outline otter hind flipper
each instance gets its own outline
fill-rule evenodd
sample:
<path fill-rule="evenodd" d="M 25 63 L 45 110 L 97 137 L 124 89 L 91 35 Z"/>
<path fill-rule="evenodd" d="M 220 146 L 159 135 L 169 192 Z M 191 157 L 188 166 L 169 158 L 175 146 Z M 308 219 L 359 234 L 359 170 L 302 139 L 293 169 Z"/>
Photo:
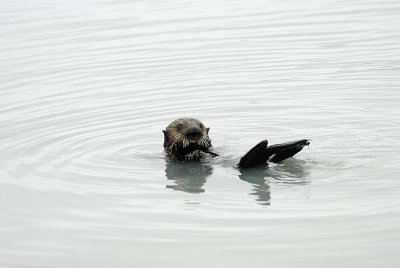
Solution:
<path fill-rule="evenodd" d="M 274 150 L 275 152 L 269 159 L 269 161 L 276 163 L 277 163 L 286 159 L 294 156 L 294 155 L 302 150 L 304 146 L 307 146 L 311 143 L 306 139 L 302 139 L 304 140 L 299 140 L 297 141 L 280 144 L 272 145 L 270 148 Z"/>
<path fill-rule="evenodd" d="M 243 157 L 241 157 L 240 161 L 237 166 L 237 167 L 242 168 L 252 167 L 253 166 L 266 163 L 270 156 L 274 155 L 272 154 L 268 154 L 266 150 L 267 150 L 268 142 L 267 140 L 263 140 L 255 146 L 248 151 Z"/>
<path fill-rule="evenodd" d="M 311 143 L 306 139 L 285 143 L 272 145 L 268 147 L 268 142 L 265 140 L 261 142 L 254 147 L 240 159 L 238 166 L 240 168 L 245 168 L 267 163 L 269 161 L 276 163 L 284 160 L 295 155 L 297 153 L 302 150 L 304 146 L 307 146 Z"/>

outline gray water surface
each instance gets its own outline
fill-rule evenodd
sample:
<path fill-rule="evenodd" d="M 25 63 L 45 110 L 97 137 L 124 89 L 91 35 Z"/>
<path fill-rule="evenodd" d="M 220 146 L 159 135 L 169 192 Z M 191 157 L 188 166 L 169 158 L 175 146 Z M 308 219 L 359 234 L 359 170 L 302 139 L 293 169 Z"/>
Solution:
<path fill-rule="evenodd" d="M 400 166 L 400 2 L 387 0 L 343 1 L 326 0 L 320 1 L 135 1 L 83 0 L 2 1 L 0 12 L 0 203 L 0 267 L 313 267 L 400 267 Z M 209 128 L 215 150 L 223 157 L 195 162 L 182 163 L 166 159 L 162 150 L 163 135 L 161 131 L 173 120 L 183 116 L 197 117 Z M 267 139 L 273 144 L 303 138 L 311 139 L 311 145 L 293 158 L 268 167 L 241 171 L 233 167 L 244 153 L 261 140 Z"/>

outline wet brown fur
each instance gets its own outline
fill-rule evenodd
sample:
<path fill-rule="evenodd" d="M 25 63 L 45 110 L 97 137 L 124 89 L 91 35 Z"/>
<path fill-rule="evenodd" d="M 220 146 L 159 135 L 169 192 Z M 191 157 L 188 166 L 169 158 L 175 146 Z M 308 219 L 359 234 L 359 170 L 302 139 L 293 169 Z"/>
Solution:
<path fill-rule="evenodd" d="M 163 147 L 168 156 L 172 157 L 181 158 L 188 158 L 188 154 L 189 155 L 195 154 L 195 151 L 205 151 L 211 147 L 211 140 L 208 135 L 209 129 L 205 127 L 203 123 L 199 120 L 194 118 L 180 118 L 170 123 L 164 131 L 164 142 Z"/>

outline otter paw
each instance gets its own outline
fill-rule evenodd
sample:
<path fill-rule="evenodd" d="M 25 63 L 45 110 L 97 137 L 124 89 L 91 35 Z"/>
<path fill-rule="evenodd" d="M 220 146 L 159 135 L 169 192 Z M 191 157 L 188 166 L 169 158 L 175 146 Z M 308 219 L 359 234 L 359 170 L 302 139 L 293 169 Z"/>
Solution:
<path fill-rule="evenodd" d="M 195 160 L 200 158 L 200 155 L 201 151 L 200 150 L 196 150 L 191 153 L 185 155 L 185 159 L 188 160 Z"/>
<path fill-rule="evenodd" d="M 194 159 L 194 152 L 192 153 L 186 154 L 185 156 L 185 160 L 190 160 Z"/>

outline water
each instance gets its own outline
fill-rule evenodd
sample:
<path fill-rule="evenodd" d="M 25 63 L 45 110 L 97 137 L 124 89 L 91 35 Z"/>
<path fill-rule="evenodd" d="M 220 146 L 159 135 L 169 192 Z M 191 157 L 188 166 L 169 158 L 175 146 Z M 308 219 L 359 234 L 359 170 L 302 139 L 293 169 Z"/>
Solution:
<path fill-rule="evenodd" d="M 2 1 L 0 12 L 0 86 L 0 267 L 259 267 L 267 265 L 273 267 L 398 267 L 400 243 L 399 179 L 400 123 L 400 3 L 396 1 L 293 1 L 111 1 L 107 0 L 65 1 Z M 197 163 L 177 163 L 166 159 L 162 151 L 163 129 L 173 120 L 182 116 L 198 117 L 208 126 L 215 149 L 223 157 Z M 244 153 L 260 140 L 267 139 L 273 144 L 302 138 L 311 138 L 311 145 L 294 158 L 268 168 L 239 171 L 233 167 Z"/>

